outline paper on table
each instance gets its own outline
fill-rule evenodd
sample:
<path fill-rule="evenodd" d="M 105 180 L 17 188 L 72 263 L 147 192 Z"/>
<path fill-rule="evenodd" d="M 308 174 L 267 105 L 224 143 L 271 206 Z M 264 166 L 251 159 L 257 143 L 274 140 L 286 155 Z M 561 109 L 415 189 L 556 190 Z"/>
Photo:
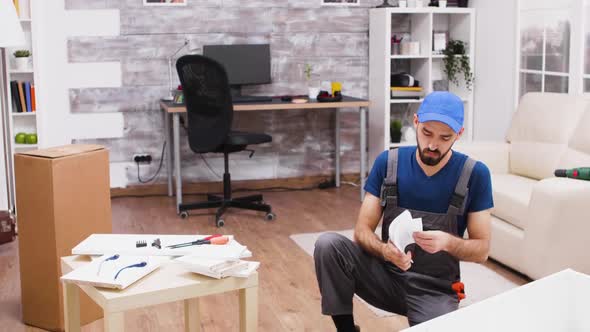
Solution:
<path fill-rule="evenodd" d="M 88 264 L 82 266 L 62 276 L 61 280 L 78 284 L 107 288 L 124 289 L 152 272 L 162 265 L 169 261 L 170 257 L 158 256 L 120 256 L 116 260 L 104 260 L 112 255 L 105 255 L 93 260 Z M 146 266 L 129 268 L 122 270 L 123 268 L 146 261 Z M 114 277 L 121 270 L 116 280 Z"/>
<path fill-rule="evenodd" d="M 410 244 L 415 243 L 413 236 L 413 232 L 418 232 L 423 230 L 422 218 L 412 218 L 411 213 L 407 210 L 405 210 L 392 221 L 389 227 L 389 237 L 395 246 L 403 252 L 405 252 L 405 248 Z"/>
<path fill-rule="evenodd" d="M 231 273 L 231 276 L 235 277 L 246 278 L 248 277 L 256 271 L 260 265 L 260 262 L 252 261 L 245 261 L 248 263 L 248 267 L 246 269 L 239 271 Z"/>
<path fill-rule="evenodd" d="M 212 277 L 218 279 L 231 276 L 243 277 L 247 277 L 255 271 L 259 264 L 258 262 L 252 262 L 237 260 L 238 261 L 233 260 L 213 259 L 190 256 L 184 256 L 173 260 L 192 272 Z"/>

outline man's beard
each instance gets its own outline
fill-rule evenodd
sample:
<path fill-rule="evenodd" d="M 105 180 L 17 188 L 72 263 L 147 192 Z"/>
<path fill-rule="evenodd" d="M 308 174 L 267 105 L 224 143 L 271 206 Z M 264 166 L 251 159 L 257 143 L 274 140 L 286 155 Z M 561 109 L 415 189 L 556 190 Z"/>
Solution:
<path fill-rule="evenodd" d="M 418 141 L 417 143 L 418 147 L 419 155 L 420 158 L 423 163 L 429 166 L 435 166 L 439 164 L 442 159 L 446 156 L 451 149 L 450 147 L 445 153 L 441 154 L 441 153 L 438 149 L 434 150 L 430 150 L 429 148 L 422 149 Z"/>

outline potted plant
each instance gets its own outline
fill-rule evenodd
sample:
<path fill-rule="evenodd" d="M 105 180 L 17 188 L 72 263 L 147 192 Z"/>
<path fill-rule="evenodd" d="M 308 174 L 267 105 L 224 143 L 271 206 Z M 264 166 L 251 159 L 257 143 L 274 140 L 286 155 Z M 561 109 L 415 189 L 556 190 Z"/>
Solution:
<path fill-rule="evenodd" d="M 401 120 L 395 119 L 396 120 L 391 120 L 390 125 L 390 138 L 392 143 L 400 143 L 402 134 L 401 130 L 402 128 L 402 124 Z"/>
<path fill-rule="evenodd" d="M 29 58 L 31 54 L 29 50 L 18 50 L 13 53 L 16 63 L 16 68 L 19 70 L 26 70 L 29 66 Z"/>
<path fill-rule="evenodd" d="M 443 58 L 445 75 L 446 73 L 448 80 L 456 85 L 459 85 L 459 80 L 458 76 L 462 73 L 464 78 L 467 89 L 471 90 L 474 77 L 470 67 L 469 57 L 466 53 L 466 46 L 464 42 L 459 40 L 450 40 L 443 51 L 445 57 Z"/>

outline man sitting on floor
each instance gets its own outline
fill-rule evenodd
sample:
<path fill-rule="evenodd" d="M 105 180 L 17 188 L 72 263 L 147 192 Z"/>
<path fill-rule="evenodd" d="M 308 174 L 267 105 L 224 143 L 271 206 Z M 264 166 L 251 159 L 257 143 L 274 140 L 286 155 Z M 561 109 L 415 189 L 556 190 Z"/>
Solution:
<path fill-rule="evenodd" d="M 407 316 L 411 326 L 458 309 L 459 300 L 464 296 L 460 280 L 459 261 L 483 262 L 488 258 L 490 235 L 491 209 L 493 205 L 490 172 L 485 165 L 451 149 L 463 132 L 464 109 L 462 100 L 450 92 L 433 92 L 425 98 L 414 118 L 417 137 L 417 147 L 403 147 L 384 152 L 376 159 L 365 187 L 366 192 L 355 229 L 354 242 L 336 233 L 324 233 L 316 242 L 314 254 L 315 266 L 322 299 L 322 313 L 332 316 L 338 332 L 355 331 L 352 306 L 352 298 L 355 293 L 374 306 L 387 311 Z M 392 220 L 407 209 L 414 218 L 422 218 L 424 231 L 412 234 L 416 243 L 399 250 L 389 239 L 388 230 Z M 383 216 L 381 240 L 374 232 Z M 466 228 L 470 239 L 462 239 Z"/>

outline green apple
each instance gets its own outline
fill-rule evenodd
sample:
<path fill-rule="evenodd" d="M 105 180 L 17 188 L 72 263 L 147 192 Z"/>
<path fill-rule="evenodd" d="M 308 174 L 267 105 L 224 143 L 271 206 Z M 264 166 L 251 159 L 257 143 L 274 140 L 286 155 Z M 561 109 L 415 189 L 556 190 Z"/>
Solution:
<path fill-rule="evenodd" d="M 28 144 L 36 144 L 38 140 L 37 135 L 36 133 L 30 133 L 32 134 L 27 134 L 25 140 L 27 145 Z"/>
<path fill-rule="evenodd" d="M 15 143 L 20 144 L 25 144 L 27 134 L 20 132 L 22 133 L 17 133 L 15 137 Z"/>

